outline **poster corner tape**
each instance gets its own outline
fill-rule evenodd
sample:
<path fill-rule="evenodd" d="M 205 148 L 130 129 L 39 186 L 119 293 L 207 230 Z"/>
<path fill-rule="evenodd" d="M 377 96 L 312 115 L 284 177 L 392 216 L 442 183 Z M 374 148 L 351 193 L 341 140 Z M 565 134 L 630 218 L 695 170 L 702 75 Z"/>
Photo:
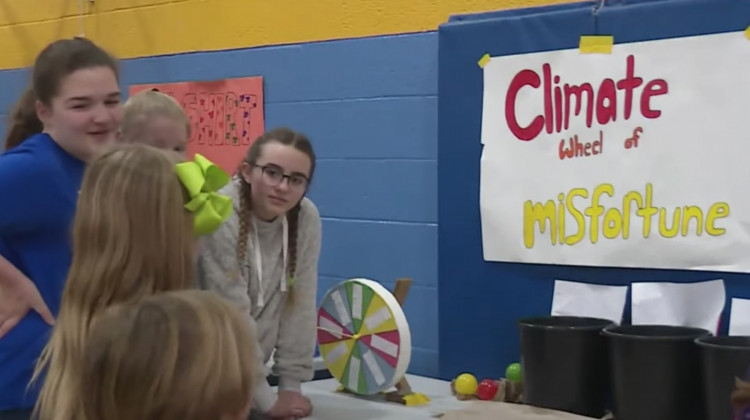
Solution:
<path fill-rule="evenodd" d="M 478 60 L 478 64 L 480 68 L 484 68 L 489 62 L 491 59 L 490 55 L 487 53 L 486 53 Z"/>
<path fill-rule="evenodd" d="M 586 54 L 611 54 L 614 42 L 614 37 L 611 35 L 581 35 L 579 43 L 579 52 Z"/>

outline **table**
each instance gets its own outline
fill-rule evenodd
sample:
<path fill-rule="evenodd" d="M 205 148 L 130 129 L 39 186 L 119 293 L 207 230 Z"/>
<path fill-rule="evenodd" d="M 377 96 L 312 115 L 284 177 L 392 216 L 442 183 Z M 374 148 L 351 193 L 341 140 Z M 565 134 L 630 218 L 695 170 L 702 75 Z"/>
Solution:
<path fill-rule="evenodd" d="M 468 403 L 457 400 L 450 392 L 450 382 L 436 379 L 413 375 L 406 376 L 414 392 L 422 393 L 428 396 L 431 400 L 428 404 L 419 406 L 406 406 L 384 401 L 382 396 L 377 396 L 366 398 L 335 391 L 339 388 L 339 383 L 334 379 L 329 379 L 307 382 L 302 385 L 302 391 L 312 402 L 314 411 L 309 420 L 412 420 L 435 419 L 436 414 L 441 414 L 447 411 L 465 407 Z"/>
<path fill-rule="evenodd" d="M 314 410 L 312 416 L 306 419 L 314 420 L 435 420 L 437 415 L 452 412 L 445 416 L 445 420 L 473 420 L 491 418 L 499 418 L 507 420 L 596 420 L 567 413 L 516 404 L 512 404 L 476 401 L 460 401 L 450 393 L 450 382 L 442 380 L 407 374 L 406 376 L 414 392 L 425 394 L 432 400 L 427 404 L 419 406 L 406 406 L 384 401 L 382 396 L 362 397 L 337 391 L 340 385 L 335 379 L 326 379 L 302 383 L 302 393 L 312 400 Z M 249 420 L 256 420 L 254 416 Z"/>

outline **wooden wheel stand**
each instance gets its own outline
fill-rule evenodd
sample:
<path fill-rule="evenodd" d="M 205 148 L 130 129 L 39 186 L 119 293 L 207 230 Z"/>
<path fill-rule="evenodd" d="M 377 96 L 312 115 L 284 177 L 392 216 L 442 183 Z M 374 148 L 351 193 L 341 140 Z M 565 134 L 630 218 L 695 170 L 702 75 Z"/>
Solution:
<path fill-rule="evenodd" d="M 402 377 L 395 385 L 396 390 L 388 392 L 382 394 L 385 401 L 410 406 L 423 405 L 429 403 L 429 399 L 426 395 L 419 393 L 414 393 L 406 377 Z M 402 307 L 410 288 L 412 281 L 410 278 L 402 278 L 396 280 L 393 294 L 397 301 Z M 337 390 L 340 392 L 357 395 L 342 386 Z"/>

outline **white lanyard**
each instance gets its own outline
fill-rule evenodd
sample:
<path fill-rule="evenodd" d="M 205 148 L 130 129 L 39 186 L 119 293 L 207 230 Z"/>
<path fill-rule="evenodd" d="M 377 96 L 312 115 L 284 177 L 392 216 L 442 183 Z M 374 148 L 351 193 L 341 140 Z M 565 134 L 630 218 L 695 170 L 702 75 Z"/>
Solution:
<path fill-rule="evenodd" d="M 261 308 L 265 305 L 265 295 L 263 287 L 263 273 L 262 264 L 261 245 L 259 239 L 257 226 L 254 218 L 252 221 L 253 225 L 254 243 L 255 264 L 259 288 L 258 306 Z M 282 223 L 282 253 L 283 263 L 280 286 L 281 292 L 286 292 L 287 288 L 286 280 L 287 274 L 288 237 L 288 224 L 286 216 L 283 216 Z"/>

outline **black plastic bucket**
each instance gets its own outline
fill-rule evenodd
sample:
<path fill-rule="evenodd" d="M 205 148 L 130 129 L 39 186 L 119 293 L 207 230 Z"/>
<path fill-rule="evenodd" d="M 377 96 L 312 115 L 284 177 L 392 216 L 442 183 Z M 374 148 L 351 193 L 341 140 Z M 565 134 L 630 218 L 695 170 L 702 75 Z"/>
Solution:
<path fill-rule="evenodd" d="M 630 325 L 605 328 L 604 333 L 609 339 L 614 400 L 614 415 L 617 420 L 705 420 L 705 410 L 700 355 L 695 340 L 710 334 L 707 330 L 687 327 L 651 325 Z"/>
<path fill-rule="evenodd" d="M 524 402 L 529 405 L 563 411 L 591 417 L 600 418 L 605 414 L 605 403 L 609 382 L 606 340 L 602 335 L 602 329 L 614 323 L 610 320 L 581 317 L 549 316 L 520 320 L 521 361 L 524 386 Z"/>
<path fill-rule="evenodd" d="M 735 386 L 735 378 L 745 379 L 750 367 L 750 336 L 731 336 L 715 337 L 711 336 L 697 339 L 696 342 L 700 350 L 702 361 L 705 397 L 707 412 L 707 420 L 730 420 L 734 417 L 730 398 Z"/>

